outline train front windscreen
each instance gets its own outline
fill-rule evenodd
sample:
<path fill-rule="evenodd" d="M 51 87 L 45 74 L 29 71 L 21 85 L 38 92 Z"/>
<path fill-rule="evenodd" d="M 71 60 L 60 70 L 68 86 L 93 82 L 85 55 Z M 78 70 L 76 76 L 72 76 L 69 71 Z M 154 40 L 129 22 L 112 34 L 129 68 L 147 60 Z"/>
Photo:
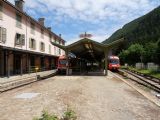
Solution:
<path fill-rule="evenodd" d="M 110 62 L 112 64 L 119 64 L 119 59 L 111 59 Z"/>
<path fill-rule="evenodd" d="M 66 65 L 67 61 L 68 60 L 62 59 L 64 60 L 59 60 L 59 64 L 64 65 Z"/>

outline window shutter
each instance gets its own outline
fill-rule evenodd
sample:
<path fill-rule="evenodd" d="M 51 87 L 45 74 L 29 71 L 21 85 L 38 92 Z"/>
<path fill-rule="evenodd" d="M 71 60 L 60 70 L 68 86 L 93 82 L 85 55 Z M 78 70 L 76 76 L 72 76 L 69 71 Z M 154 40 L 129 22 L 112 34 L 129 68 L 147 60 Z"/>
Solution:
<path fill-rule="evenodd" d="M 3 7 L 2 3 L 0 3 L 0 20 L 2 20 L 2 15 Z"/>
<path fill-rule="evenodd" d="M 49 52 L 51 55 L 51 45 L 49 45 Z"/>
<path fill-rule="evenodd" d="M 17 45 L 17 40 L 18 42 L 17 37 L 18 39 L 18 34 L 16 32 L 15 39 L 15 45 Z"/>
<path fill-rule="evenodd" d="M 43 47 L 44 45 L 43 50 L 44 52 L 45 50 L 45 44 L 43 42 Z"/>
<path fill-rule="evenodd" d="M 54 45 L 54 53 L 56 56 L 56 47 Z"/>
<path fill-rule="evenodd" d="M 29 48 L 31 48 L 31 38 L 29 38 Z"/>
<path fill-rule="evenodd" d="M 21 28 L 22 27 L 21 23 L 22 21 L 22 17 L 18 14 L 16 14 L 16 26 Z"/>
<path fill-rule="evenodd" d="M 23 34 L 21 34 L 21 45 L 25 45 L 25 35 Z"/>
<path fill-rule="evenodd" d="M 0 42 L 2 42 L 2 28 L 0 26 Z"/>
<path fill-rule="evenodd" d="M 39 49 L 40 47 L 40 51 L 42 51 L 41 47 L 42 49 L 42 43 L 40 41 Z"/>
<path fill-rule="evenodd" d="M 34 43 L 33 47 L 34 45 L 34 51 L 36 48 L 36 41 L 34 39 L 33 45 Z"/>
<path fill-rule="evenodd" d="M 5 43 L 6 41 L 6 30 L 7 32 L 6 28 L 2 28 L 2 42 Z"/>

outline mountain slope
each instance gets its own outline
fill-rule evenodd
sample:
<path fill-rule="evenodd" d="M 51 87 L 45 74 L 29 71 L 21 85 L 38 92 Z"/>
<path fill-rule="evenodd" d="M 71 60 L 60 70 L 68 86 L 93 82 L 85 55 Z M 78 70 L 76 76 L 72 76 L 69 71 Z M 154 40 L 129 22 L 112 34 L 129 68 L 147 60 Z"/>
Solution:
<path fill-rule="evenodd" d="M 153 42 L 157 41 L 160 37 L 160 6 L 158 7 L 149 13 L 137 19 L 136 19 L 129 23 L 123 26 L 123 28 L 118 30 L 114 33 L 107 39 L 102 43 L 106 43 L 104 44 L 109 43 L 114 41 L 120 38 L 124 37 L 127 41 L 128 42 L 124 45 L 128 47 L 129 44 L 136 43 L 144 44 L 144 43 L 152 41 Z"/>

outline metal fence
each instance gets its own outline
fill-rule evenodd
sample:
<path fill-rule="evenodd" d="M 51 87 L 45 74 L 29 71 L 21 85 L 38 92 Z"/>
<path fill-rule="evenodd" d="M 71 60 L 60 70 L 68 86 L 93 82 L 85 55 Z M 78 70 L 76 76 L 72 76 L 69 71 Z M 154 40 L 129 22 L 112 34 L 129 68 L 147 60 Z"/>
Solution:
<path fill-rule="evenodd" d="M 154 63 L 146 63 L 148 64 L 140 63 L 136 63 L 135 66 L 136 69 L 146 69 L 154 71 L 160 71 L 160 66 Z"/>

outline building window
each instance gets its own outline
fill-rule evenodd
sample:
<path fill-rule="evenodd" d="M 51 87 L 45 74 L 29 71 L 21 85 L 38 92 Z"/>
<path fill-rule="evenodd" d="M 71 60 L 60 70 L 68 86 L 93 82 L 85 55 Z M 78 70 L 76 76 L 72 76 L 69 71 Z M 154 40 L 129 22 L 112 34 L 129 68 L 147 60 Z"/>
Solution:
<path fill-rule="evenodd" d="M 61 45 L 61 40 L 59 40 L 59 44 Z"/>
<path fill-rule="evenodd" d="M 26 45 L 25 44 L 25 36 L 26 35 L 22 34 L 17 33 L 15 39 L 15 45 L 22 46 Z"/>
<path fill-rule="evenodd" d="M 31 38 L 30 37 L 29 44 L 29 48 L 33 49 L 34 51 L 36 48 L 36 43 L 35 39 Z"/>
<path fill-rule="evenodd" d="M 57 38 L 56 43 L 59 44 L 59 40 Z"/>
<path fill-rule="evenodd" d="M 1 2 L 0 3 L 0 20 L 4 19 L 3 18 L 2 11 L 3 13 L 3 6 Z"/>
<path fill-rule="evenodd" d="M 62 45 L 65 45 L 65 43 L 66 42 L 62 41 Z"/>
<path fill-rule="evenodd" d="M 51 55 L 51 45 L 49 45 L 49 52 Z"/>
<path fill-rule="evenodd" d="M 44 31 L 45 30 L 41 29 L 41 38 L 44 38 Z"/>
<path fill-rule="evenodd" d="M 7 32 L 6 28 L 0 27 L 0 43 L 5 43 L 6 42 Z"/>
<path fill-rule="evenodd" d="M 31 23 L 31 34 L 35 34 L 35 24 L 33 23 Z"/>
<path fill-rule="evenodd" d="M 18 14 L 16 14 L 16 26 L 20 28 L 22 28 L 22 16 L 21 16 Z"/>
<path fill-rule="evenodd" d="M 40 51 L 44 52 L 45 50 L 45 45 L 42 41 L 40 44 Z"/>
<path fill-rule="evenodd" d="M 52 38 L 51 34 L 49 34 L 49 38 L 50 42 L 52 42 Z"/>
<path fill-rule="evenodd" d="M 54 41 L 56 44 L 57 39 L 58 38 L 54 37 Z"/>
<path fill-rule="evenodd" d="M 59 55 L 61 55 L 61 49 L 59 49 Z"/>
<path fill-rule="evenodd" d="M 54 46 L 54 53 L 56 56 L 56 46 Z"/>

